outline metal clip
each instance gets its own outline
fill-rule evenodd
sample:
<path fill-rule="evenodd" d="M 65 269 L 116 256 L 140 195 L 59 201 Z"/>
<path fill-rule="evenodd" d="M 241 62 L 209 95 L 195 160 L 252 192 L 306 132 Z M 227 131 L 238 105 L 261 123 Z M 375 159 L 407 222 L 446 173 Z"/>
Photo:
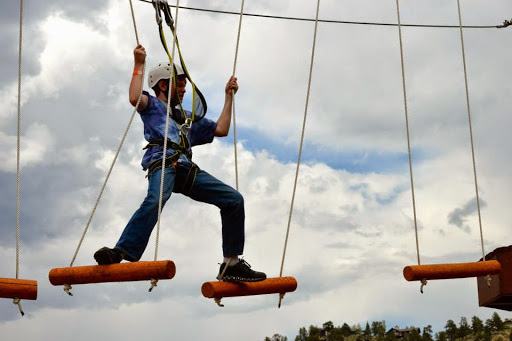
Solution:
<path fill-rule="evenodd" d="M 156 12 L 156 20 L 158 25 L 161 25 L 162 21 L 161 15 L 160 12 L 160 8 L 159 6 L 160 0 L 152 0 L 152 4 Z"/>
<path fill-rule="evenodd" d="M 184 135 L 184 136 L 188 136 L 188 135 L 190 132 L 192 125 L 193 122 L 188 117 L 185 122 L 181 125 L 180 129 L 180 133 Z"/>

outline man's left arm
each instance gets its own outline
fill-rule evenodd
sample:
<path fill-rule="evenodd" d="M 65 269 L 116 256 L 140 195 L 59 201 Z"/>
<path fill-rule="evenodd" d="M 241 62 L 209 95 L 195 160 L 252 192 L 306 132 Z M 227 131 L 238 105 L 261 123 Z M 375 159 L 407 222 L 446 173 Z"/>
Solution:
<path fill-rule="evenodd" d="M 230 127 L 231 122 L 231 118 L 233 98 L 234 94 L 237 92 L 238 88 L 237 77 L 231 76 L 226 85 L 225 90 L 225 101 L 223 109 L 217 121 L 217 126 L 214 133 L 214 136 L 219 137 L 223 137 L 228 135 Z"/>

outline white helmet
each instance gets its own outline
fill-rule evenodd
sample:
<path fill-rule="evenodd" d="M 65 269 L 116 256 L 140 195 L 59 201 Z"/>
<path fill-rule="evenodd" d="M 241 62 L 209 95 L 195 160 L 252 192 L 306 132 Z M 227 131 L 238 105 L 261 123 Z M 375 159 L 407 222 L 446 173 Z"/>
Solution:
<path fill-rule="evenodd" d="M 157 65 L 150 70 L 148 74 L 148 84 L 151 89 L 161 80 L 170 79 L 172 74 L 171 64 L 168 62 L 162 62 Z M 180 65 L 174 64 L 176 71 L 176 76 L 185 75 L 185 73 Z"/>

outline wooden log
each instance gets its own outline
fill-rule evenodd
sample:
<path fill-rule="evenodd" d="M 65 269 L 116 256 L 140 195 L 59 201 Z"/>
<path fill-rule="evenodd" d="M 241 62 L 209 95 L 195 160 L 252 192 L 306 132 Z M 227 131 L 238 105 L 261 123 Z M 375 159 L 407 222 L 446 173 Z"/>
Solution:
<path fill-rule="evenodd" d="M 174 277 L 176 270 L 174 262 L 167 260 L 161 261 L 145 261 L 120 263 L 104 265 L 83 266 L 51 269 L 49 273 L 49 279 L 52 285 L 65 285 L 110 282 L 141 281 L 155 279 L 170 279 Z"/>
<path fill-rule="evenodd" d="M 491 261 L 486 261 L 463 263 L 441 264 L 418 265 L 406 266 L 403 271 L 403 275 L 407 281 L 416 281 L 425 279 L 429 280 L 444 279 L 466 278 L 471 277 L 485 276 L 491 274 L 498 274 L 501 270 L 501 266 L 499 262 L 495 260 L 489 260 Z"/>
<path fill-rule="evenodd" d="M 34 280 L 18 279 L 0 278 L 0 297 L 5 298 L 16 298 L 30 300 L 37 300 L 37 281 Z"/>
<path fill-rule="evenodd" d="M 207 282 L 202 285 L 201 290 L 204 297 L 211 298 L 217 298 L 241 296 L 292 292 L 296 290 L 297 286 L 297 282 L 295 278 L 291 277 L 278 277 L 276 278 L 267 278 L 266 280 L 257 282 L 244 282 L 236 283 L 220 281 L 212 282 Z"/>

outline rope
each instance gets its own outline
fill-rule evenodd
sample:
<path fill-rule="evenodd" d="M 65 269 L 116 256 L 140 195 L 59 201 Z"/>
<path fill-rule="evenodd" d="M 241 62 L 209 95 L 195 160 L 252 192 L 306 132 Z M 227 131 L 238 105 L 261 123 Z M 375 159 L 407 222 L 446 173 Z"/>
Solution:
<path fill-rule="evenodd" d="M 20 262 L 19 258 L 20 248 L 20 159 L 21 149 L 20 145 L 21 127 L 21 88 L 22 82 L 21 78 L 22 74 L 22 63 L 23 21 L 23 0 L 20 0 L 19 30 L 19 43 L 18 66 L 18 82 L 17 105 L 17 160 L 16 203 L 16 256 L 15 267 L 16 279 L 20 278 L 19 275 Z M 13 304 L 17 305 L 22 316 L 25 315 L 21 305 L 21 298 L 13 298 Z"/>
<path fill-rule="evenodd" d="M 236 117 L 235 102 L 235 94 L 233 90 L 232 105 L 232 110 L 233 130 L 234 148 L 235 170 L 235 177 L 236 189 L 238 192 L 239 188 L 238 164 L 237 141 Z M 235 52 L 234 62 L 233 69 L 233 77 L 236 72 L 237 61 L 241 32 L 242 23 L 244 7 L 245 0 L 241 0 L 241 5 L 238 30 L 237 37 Z"/>
<path fill-rule="evenodd" d="M 23 0 L 21 0 L 20 3 L 19 32 L 19 47 L 18 70 L 18 84 L 17 107 L 17 164 L 16 209 L 16 275 L 16 279 L 20 278 L 19 277 L 19 267 L 20 239 L 20 157 L 21 151 L 20 153 L 21 117 L 21 90 L 22 82 L 21 78 L 22 72 L 22 62 L 23 20 Z"/>
<path fill-rule="evenodd" d="M 172 93 L 169 89 L 169 93 L 167 101 L 167 108 L 165 130 L 164 142 L 163 149 L 162 168 L 161 177 L 159 198 L 158 213 L 156 233 L 154 260 L 156 261 L 158 256 L 158 250 L 160 230 L 161 216 L 162 209 L 163 203 L 163 191 L 165 176 L 165 168 L 167 147 L 168 135 L 168 130 L 170 121 L 170 117 L 171 99 Z M 176 16 L 174 27 L 173 36 L 173 42 L 170 59 L 171 66 L 173 65 L 177 36 L 178 13 L 179 7 L 179 0 L 177 2 L 175 17 Z M 171 76 L 171 80 L 174 83 L 175 74 L 174 67 L 172 67 Z M 171 81 L 168 85 L 171 87 Z"/>
<path fill-rule="evenodd" d="M 320 0 L 317 0 L 316 16 L 316 20 L 315 22 L 313 40 L 311 58 L 309 70 L 309 75 L 307 91 L 303 121 L 301 135 L 298 157 L 296 168 L 294 183 L 288 219 L 287 228 L 281 264 L 280 273 L 279 277 L 282 277 L 286 253 L 292 217 L 297 185 L 302 153 L 304 140 L 310 94 L 314 62 L 316 43 L 318 27 L 318 20 L 320 8 Z M 280 295 L 279 303 L 279 307 L 280 307 L 283 296 Z"/>
<path fill-rule="evenodd" d="M 421 263 L 420 259 L 419 240 L 416 207 L 414 184 L 413 170 L 412 165 L 412 156 L 410 138 L 409 120 L 408 113 L 407 95 L 406 84 L 405 70 L 404 57 L 403 45 L 401 25 L 400 10 L 399 0 L 396 0 L 397 13 L 399 40 L 401 63 L 402 80 L 404 103 L 405 118 L 407 138 L 408 155 L 410 179 L 412 200 L 416 244 L 417 260 L 419 266 Z"/>
<path fill-rule="evenodd" d="M 333 20 L 320 19 L 317 21 L 321 23 L 340 24 L 364 25 L 381 26 L 398 26 L 397 24 L 391 23 L 368 22 Z M 267 15 L 251 13 L 246 13 L 243 15 L 250 17 L 255 17 L 273 19 L 286 20 L 301 21 L 314 22 L 317 20 L 315 19 L 283 16 Z M 512 24 L 512 20 L 505 20 L 502 25 L 473 25 L 463 26 L 463 28 L 482 29 L 487 29 L 506 28 Z M 239 15 L 239 12 L 226 11 L 192 7 L 181 6 L 180 8 L 183 9 L 203 12 L 223 14 Z M 459 25 L 443 25 L 421 24 L 401 24 L 402 27 L 436 28 L 459 28 Z M 151 0 L 138 0 L 147 3 L 151 3 Z M 173 7 L 175 6 L 169 5 Z"/>
<path fill-rule="evenodd" d="M 100 201 L 113 169 L 119 155 L 128 133 L 141 100 L 142 94 L 142 86 L 141 91 L 136 105 L 135 106 L 121 140 L 120 143 L 102 186 L 91 213 L 89 217 L 83 232 L 77 247 L 69 266 L 72 267 L 75 261 L 84 239 L 94 215 Z M 138 36 L 137 31 L 137 27 L 133 10 L 132 0 L 129 0 L 130 5 L 137 44 L 139 44 Z M 145 73 L 145 65 L 144 63 L 143 72 L 143 76 Z M 70 286 L 67 292 L 69 293 Z"/>
<path fill-rule="evenodd" d="M 25 314 L 22 307 L 21 303 L 21 299 L 17 298 L 14 298 L 13 303 L 14 304 L 18 306 L 19 310 L 21 315 L 24 316 Z"/>
<path fill-rule="evenodd" d="M 468 117 L 468 121 L 470 137 L 472 160 L 474 180 L 475 189 L 477 206 L 479 226 L 482 257 L 483 261 L 485 261 L 485 256 L 484 241 L 482 223 L 481 212 L 481 208 L 478 187 L 476 164 L 474 141 L 473 137 L 472 120 L 469 91 L 466 59 L 464 39 L 462 24 L 462 18 L 461 11 L 460 0 L 457 0 L 459 22 L 461 43 L 463 64 L 464 73 L 465 89 L 467 111 Z"/>

